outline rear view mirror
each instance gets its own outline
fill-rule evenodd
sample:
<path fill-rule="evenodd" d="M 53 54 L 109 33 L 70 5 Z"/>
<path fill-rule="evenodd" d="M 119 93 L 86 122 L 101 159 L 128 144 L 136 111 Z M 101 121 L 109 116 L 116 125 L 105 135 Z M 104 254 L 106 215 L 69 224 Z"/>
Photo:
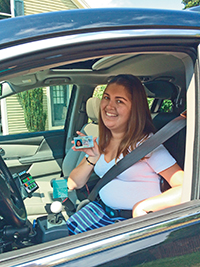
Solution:
<path fill-rule="evenodd" d="M 13 94 L 14 92 L 14 91 L 11 87 L 9 83 L 5 81 L 1 81 L 3 82 L 0 82 L 0 99 L 4 98 L 5 97 Z"/>

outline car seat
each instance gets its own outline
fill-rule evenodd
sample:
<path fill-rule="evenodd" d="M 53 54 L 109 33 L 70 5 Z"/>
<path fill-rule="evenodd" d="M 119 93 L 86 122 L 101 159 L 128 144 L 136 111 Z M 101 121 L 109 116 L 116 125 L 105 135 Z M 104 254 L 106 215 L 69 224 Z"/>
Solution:
<path fill-rule="evenodd" d="M 54 201 L 53 196 L 53 189 L 51 185 L 51 181 L 46 178 L 42 178 L 37 180 L 39 187 L 37 191 L 33 193 L 33 197 L 25 199 L 24 204 L 25 202 L 26 209 L 30 219 L 32 214 L 33 216 L 37 215 L 43 215 L 47 213 L 45 207 L 47 203 L 51 203 Z M 82 127 L 81 132 L 87 135 L 91 135 L 94 137 L 98 137 L 98 118 L 100 103 L 100 98 L 92 97 L 87 100 L 86 107 L 87 116 L 91 121 L 86 124 Z M 69 149 L 64 158 L 62 166 L 62 170 L 64 177 L 68 177 L 71 171 L 78 165 L 85 155 L 85 153 L 81 152 L 76 152 L 71 149 Z M 74 196 L 74 201 L 76 200 L 76 196 Z M 95 175 L 92 179 L 96 179 Z"/>
<path fill-rule="evenodd" d="M 87 100 L 86 106 L 86 110 L 88 117 L 91 121 L 92 122 L 85 124 L 80 131 L 86 135 L 92 135 L 93 137 L 97 137 L 99 136 L 98 125 L 99 109 L 100 105 L 100 99 L 96 97 L 92 97 Z M 85 155 L 85 153 L 83 152 L 76 152 L 71 149 L 70 149 L 66 155 L 63 161 L 62 167 L 63 175 L 65 178 L 69 176 L 72 170 L 81 162 Z M 87 198 L 88 192 L 89 190 L 90 192 L 97 182 L 99 178 L 95 173 L 92 173 L 89 180 L 87 184 L 87 189 L 84 187 L 80 189 L 76 190 L 76 195 L 72 196 L 70 197 L 72 198 L 74 203 L 83 199 Z M 73 164 L 71 164 L 71 159 L 73 159 Z"/>
<path fill-rule="evenodd" d="M 183 129 L 169 139 L 164 143 L 165 146 L 171 154 L 174 157 L 181 168 L 184 169 L 185 149 L 186 129 L 186 127 L 183 128 Z M 162 113 L 157 114 L 155 118 L 153 120 L 154 125 L 156 128 L 157 131 L 170 121 L 177 117 L 178 115 L 174 113 L 166 113 L 162 112 Z"/>
<path fill-rule="evenodd" d="M 167 124 L 169 122 L 178 116 L 179 116 L 181 110 L 180 107 L 175 107 L 176 102 L 177 104 L 178 91 L 176 87 L 173 83 L 166 81 L 153 81 L 145 83 L 146 91 L 148 96 L 155 98 L 155 103 L 154 107 L 156 112 L 153 118 L 153 123 L 155 127 L 156 131 L 157 131 Z M 184 169 L 185 150 L 186 130 L 185 126 L 184 128 L 165 142 L 164 145 L 173 157 L 174 157 L 181 168 Z M 170 99 L 172 102 L 172 112 L 158 112 L 160 107 L 162 103 L 166 99 Z M 169 188 L 167 184 L 161 178 L 161 191 L 164 191 Z M 183 110 L 184 105 L 182 105 L 182 112 Z"/>
<path fill-rule="evenodd" d="M 154 99 L 151 110 L 152 114 L 153 121 L 156 131 L 160 130 L 164 126 L 169 122 L 179 116 L 180 112 L 183 111 L 183 107 L 184 107 L 183 103 L 177 107 L 177 103 L 178 91 L 176 87 L 173 83 L 166 81 L 153 81 L 145 83 L 145 89 L 148 97 L 153 97 Z M 185 152 L 186 126 L 184 128 L 165 142 L 164 145 L 170 153 L 176 160 L 179 166 L 184 169 Z M 172 102 L 172 112 L 159 112 L 160 107 L 165 99 L 170 99 Z M 162 193 L 171 187 L 170 186 L 165 179 L 161 177 L 160 182 L 160 187 Z"/>
<path fill-rule="evenodd" d="M 84 125 L 80 131 L 86 135 L 91 135 L 94 137 L 98 137 L 99 133 L 98 132 L 98 119 L 99 113 L 100 99 L 96 97 L 92 97 L 87 100 L 86 106 L 86 110 L 88 117 L 88 118 L 92 121 Z M 71 172 L 81 161 L 85 155 L 85 153 L 83 152 L 75 152 L 71 149 L 70 149 L 65 156 L 62 166 L 63 175 L 64 177 L 68 177 Z"/>

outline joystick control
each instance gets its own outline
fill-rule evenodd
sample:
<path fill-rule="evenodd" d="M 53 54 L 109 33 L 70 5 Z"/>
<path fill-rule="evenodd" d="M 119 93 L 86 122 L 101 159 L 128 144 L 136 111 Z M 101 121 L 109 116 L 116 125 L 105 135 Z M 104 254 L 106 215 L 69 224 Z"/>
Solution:
<path fill-rule="evenodd" d="M 52 213 L 48 215 L 47 222 L 48 220 L 49 228 L 50 226 L 51 225 L 61 224 L 62 223 L 64 218 L 63 217 L 61 213 L 62 209 L 62 203 L 58 201 L 55 201 L 51 204 L 50 209 Z"/>
<path fill-rule="evenodd" d="M 36 233 L 37 231 L 36 240 L 39 244 L 40 243 L 46 242 L 51 240 L 55 240 L 55 239 L 68 236 L 69 234 L 68 228 L 64 217 L 61 212 L 62 210 L 62 203 L 58 201 L 54 201 L 51 205 L 50 207 L 51 213 L 46 216 L 41 217 L 37 218 L 36 227 Z"/>
<path fill-rule="evenodd" d="M 58 201 L 55 201 L 51 204 L 50 209 L 52 213 L 60 213 L 62 210 L 62 203 Z"/>

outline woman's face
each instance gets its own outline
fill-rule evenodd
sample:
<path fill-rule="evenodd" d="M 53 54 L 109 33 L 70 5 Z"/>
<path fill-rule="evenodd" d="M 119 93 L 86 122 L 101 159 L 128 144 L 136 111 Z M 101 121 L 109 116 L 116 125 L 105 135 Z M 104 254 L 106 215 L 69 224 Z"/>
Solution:
<path fill-rule="evenodd" d="M 101 102 L 101 106 L 100 107 L 102 120 L 106 127 L 112 131 L 124 133 L 127 129 L 127 125 L 129 120 L 131 109 L 132 104 L 131 101 L 131 96 L 127 90 L 123 85 L 119 85 L 115 83 L 111 83 L 113 84 L 108 85 L 105 91 Z"/>
<path fill-rule="evenodd" d="M 78 140 L 76 144 L 76 146 L 81 146 L 81 142 Z"/>

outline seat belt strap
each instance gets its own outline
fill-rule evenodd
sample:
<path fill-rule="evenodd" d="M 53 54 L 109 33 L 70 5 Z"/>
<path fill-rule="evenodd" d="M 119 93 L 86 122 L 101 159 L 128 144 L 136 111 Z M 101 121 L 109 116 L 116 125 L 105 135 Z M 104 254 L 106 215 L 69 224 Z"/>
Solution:
<path fill-rule="evenodd" d="M 101 188 L 111 181 L 114 178 L 140 160 L 152 151 L 161 144 L 163 143 L 182 129 L 186 126 L 186 120 L 185 113 L 182 113 L 182 114 L 168 123 L 157 132 L 140 145 L 119 161 L 104 174 L 104 176 L 100 179 L 91 192 L 88 197 L 89 201 L 94 201 L 96 198 Z"/>

